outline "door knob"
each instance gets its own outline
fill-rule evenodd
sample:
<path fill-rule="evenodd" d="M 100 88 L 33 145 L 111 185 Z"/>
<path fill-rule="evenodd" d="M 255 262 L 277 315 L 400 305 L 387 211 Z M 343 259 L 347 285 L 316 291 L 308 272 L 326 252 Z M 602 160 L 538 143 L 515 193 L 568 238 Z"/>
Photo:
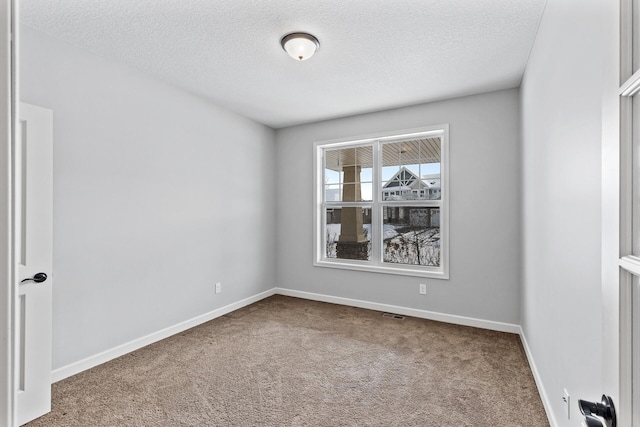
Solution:
<path fill-rule="evenodd" d="M 23 279 L 21 282 L 22 283 L 28 281 L 33 281 L 36 283 L 41 283 L 47 280 L 47 274 L 41 272 L 34 275 L 34 277 L 30 278 Z"/>
<path fill-rule="evenodd" d="M 613 402 L 610 396 L 603 395 L 600 403 L 581 400 L 578 401 L 578 405 L 581 412 L 585 418 L 585 422 L 588 427 L 616 427 L 616 414 Z M 597 417 L 601 417 L 605 422 L 603 425 Z"/>

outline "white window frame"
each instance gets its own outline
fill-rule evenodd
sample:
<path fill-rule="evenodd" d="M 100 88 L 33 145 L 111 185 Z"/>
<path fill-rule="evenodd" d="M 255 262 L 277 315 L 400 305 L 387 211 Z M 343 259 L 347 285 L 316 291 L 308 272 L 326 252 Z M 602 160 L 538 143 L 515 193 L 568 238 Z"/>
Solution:
<path fill-rule="evenodd" d="M 431 126 L 332 140 L 315 142 L 313 148 L 314 152 L 313 169 L 313 196 L 314 204 L 313 213 L 314 235 L 313 266 L 391 274 L 444 279 L 449 279 L 449 149 L 449 124 Z M 372 255 L 370 261 L 349 260 L 326 257 L 324 229 L 326 222 L 326 207 L 333 205 L 324 201 L 324 150 L 356 146 L 373 145 L 373 159 L 372 176 L 373 184 L 373 201 L 355 202 L 334 202 L 343 206 L 371 207 L 371 235 Z M 440 160 L 441 186 L 441 200 L 421 200 L 381 201 L 382 188 L 379 159 L 382 143 L 397 142 L 422 137 L 435 137 L 441 137 L 441 156 Z M 440 267 L 387 263 L 382 262 L 382 207 L 388 205 L 430 207 L 438 207 L 440 211 Z"/>

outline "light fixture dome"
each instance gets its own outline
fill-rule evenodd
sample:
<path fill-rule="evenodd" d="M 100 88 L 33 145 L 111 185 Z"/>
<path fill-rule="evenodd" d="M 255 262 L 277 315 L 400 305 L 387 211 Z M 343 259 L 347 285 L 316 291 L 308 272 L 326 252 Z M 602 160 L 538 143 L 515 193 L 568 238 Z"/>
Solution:
<path fill-rule="evenodd" d="M 317 38 L 310 34 L 306 33 L 292 33 L 284 36 L 281 40 L 281 44 L 284 50 L 293 58 L 300 61 L 310 58 L 319 48 L 319 42 Z"/>

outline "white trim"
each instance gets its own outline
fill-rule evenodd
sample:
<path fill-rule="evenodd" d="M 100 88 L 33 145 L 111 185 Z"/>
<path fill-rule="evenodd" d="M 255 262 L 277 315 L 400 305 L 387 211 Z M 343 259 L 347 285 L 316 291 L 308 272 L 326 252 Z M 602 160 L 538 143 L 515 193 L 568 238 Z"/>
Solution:
<path fill-rule="evenodd" d="M 314 142 L 313 147 L 313 240 L 313 266 L 323 267 L 432 278 L 449 280 L 450 253 L 449 248 L 449 142 L 449 124 L 435 125 L 389 132 Z M 441 138 L 440 168 L 441 200 L 418 200 L 388 201 L 380 200 L 381 189 L 379 158 L 382 144 L 407 140 L 414 138 L 437 137 Z M 382 207 L 397 206 L 436 207 L 440 209 L 440 267 L 386 263 L 382 262 L 382 220 L 379 214 Z M 372 178 L 373 200 L 357 202 L 326 202 L 324 194 L 324 150 L 343 147 L 364 146 L 372 146 L 373 153 Z M 325 258 L 326 252 L 324 230 L 326 211 L 331 206 L 337 207 L 350 206 L 367 207 L 371 209 L 372 221 L 371 234 L 371 250 L 373 255 L 370 260 L 361 262 L 356 260 L 330 259 Z"/>
<path fill-rule="evenodd" d="M 524 333 L 521 327 L 518 327 L 521 340 L 529 365 L 531 370 L 540 396 L 548 419 L 551 427 L 558 427 L 559 425 L 555 418 L 550 400 L 546 392 L 542 378 L 539 372 Z"/>
<path fill-rule="evenodd" d="M 54 383 L 109 361 L 176 334 L 204 323 L 266 298 L 275 294 L 275 290 L 271 289 L 217 309 L 207 313 L 179 323 L 161 330 L 131 341 L 100 353 L 62 367 L 52 371 L 52 383 Z"/>
<path fill-rule="evenodd" d="M 14 369 L 14 332 L 15 328 L 14 309 L 15 287 L 12 248 L 12 194 L 11 147 L 13 138 L 15 86 L 13 80 L 16 64 L 12 42 L 12 26 L 17 21 L 14 17 L 14 1 L 3 1 L 0 6 L 0 81 L 0 221 L 0 278 L 0 425 L 13 426 L 16 422 L 16 399 Z"/>
<path fill-rule="evenodd" d="M 551 409 L 551 404 L 544 388 L 543 383 L 522 329 L 520 325 L 506 323 L 455 315 L 374 302 L 313 293 L 277 287 L 271 289 L 164 329 L 63 367 L 52 371 L 52 382 L 57 382 L 156 342 L 224 315 L 273 295 L 281 295 L 336 304 L 404 315 L 454 324 L 516 334 L 520 336 L 523 347 L 547 416 L 552 427 L 559 427 Z"/>
<path fill-rule="evenodd" d="M 633 256 L 630 255 L 619 258 L 619 266 L 633 274 L 640 277 L 640 258 Z"/>
<path fill-rule="evenodd" d="M 639 425 L 635 413 L 639 408 L 634 408 L 634 398 L 633 394 L 634 382 L 634 355 L 637 354 L 637 343 L 634 338 L 634 329 L 633 324 L 634 316 L 633 309 L 638 300 L 634 301 L 634 297 L 637 297 L 633 291 L 633 276 L 630 272 L 622 270 L 620 275 L 619 298 L 619 320 L 618 325 L 619 331 L 619 390 L 618 401 L 615 403 L 618 420 L 622 421 L 621 425 L 627 425 L 631 426 L 635 419 L 635 426 Z"/>
<path fill-rule="evenodd" d="M 281 295 L 336 304 L 404 315 L 454 324 L 516 334 L 520 336 L 525 353 L 548 418 L 552 427 L 558 426 L 551 409 L 551 405 L 543 385 L 541 378 L 522 329 L 520 325 L 493 321 L 449 314 L 386 304 L 307 292 L 284 288 L 276 287 L 271 289 L 178 324 L 129 342 L 85 359 L 57 369 L 52 372 L 52 382 L 57 382 L 64 379 L 166 338 L 224 315 L 273 295 Z"/>
<path fill-rule="evenodd" d="M 331 303 L 385 312 L 387 312 L 454 324 L 516 334 L 520 334 L 520 326 L 518 325 L 468 317 L 424 310 L 354 299 L 333 296 L 277 287 L 275 290 L 275 294 L 288 296 L 311 300 Z"/>
<path fill-rule="evenodd" d="M 623 84 L 619 90 L 619 95 L 625 97 L 631 97 L 637 94 L 640 89 L 640 70 L 635 73 Z"/>
<path fill-rule="evenodd" d="M 412 265 L 406 265 L 402 264 L 401 267 L 397 267 L 392 264 L 387 265 L 372 265 L 364 261 L 350 260 L 328 259 L 316 260 L 313 265 L 317 267 L 323 267 L 370 272 L 418 277 L 423 277 L 439 279 L 449 279 L 449 276 L 439 268 L 423 266 L 423 269 L 414 269 Z"/>
<path fill-rule="evenodd" d="M 633 352 L 632 327 L 631 274 L 640 275 L 640 260 L 632 255 L 634 248 L 632 236 L 634 230 L 633 207 L 634 194 L 637 190 L 634 183 L 634 170 L 637 166 L 633 158 L 634 106 L 633 99 L 640 89 L 640 71 L 633 73 L 634 52 L 633 43 L 634 16 L 632 0 L 623 0 L 615 3 L 619 9 L 616 13 L 620 27 L 618 49 L 610 46 L 619 56 L 619 60 L 607 65 L 615 71 L 619 65 L 618 74 L 623 83 L 618 89 L 617 109 L 611 111 L 611 119 L 617 119 L 617 128 L 613 128 L 602 138 L 616 138 L 619 145 L 619 186 L 618 190 L 619 200 L 619 253 L 618 264 L 620 268 L 617 283 L 603 281 L 603 344 L 604 356 L 608 355 L 607 348 L 616 348 L 618 359 L 603 366 L 603 376 L 610 390 L 606 390 L 608 394 L 617 393 L 616 409 L 619 425 L 640 425 L 638 420 L 633 419 L 633 403 L 632 358 L 636 356 Z M 606 311 L 606 306 L 615 311 L 615 318 Z M 602 187 L 605 191 L 613 188 Z M 603 239 L 610 237 L 603 234 Z M 616 331 L 618 336 L 611 336 Z"/>
<path fill-rule="evenodd" d="M 392 305 L 307 292 L 284 288 L 275 287 L 271 289 L 188 320 L 89 357 L 54 370 L 52 374 L 52 382 L 56 382 L 146 346 L 241 308 L 277 294 L 311 300 L 399 314 L 454 324 L 510 333 L 521 334 L 520 325 L 492 321 Z"/>
<path fill-rule="evenodd" d="M 441 237 L 441 259 L 443 279 L 449 279 L 450 253 L 450 197 L 449 174 L 450 165 L 449 154 L 450 141 L 449 124 L 442 125 L 444 130 L 443 139 L 441 143 L 441 160 L 440 195 L 442 202 L 440 217 L 441 236 L 445 237 L 443 240 Z"/>

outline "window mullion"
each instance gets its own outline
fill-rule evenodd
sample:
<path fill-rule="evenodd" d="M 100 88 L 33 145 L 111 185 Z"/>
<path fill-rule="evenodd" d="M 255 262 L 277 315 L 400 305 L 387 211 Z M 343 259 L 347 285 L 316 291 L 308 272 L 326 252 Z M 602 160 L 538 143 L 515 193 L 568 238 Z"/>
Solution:
<path fill-rule="evenodd" d="M 327 248 L 327 243 L 325 237 L 327 233 L 326 226 L 326 213 L 327 207 L 326 203 L 321 203 L 320 216 L 319 214 L 320 220 L 320 240 L 319 240 L 321 248 L 321 259 L 326 258 Z M 324 188 L 323 191 L 324 194 Z"/>
<path fill-rule="evenodd" d="M 396 206 L 400 207 L 404 206 L 417 207 L 442 207 L 443 203 L 442 199 L 436 199 L 430 200 L 420 199 L 418 200 L 405 200 L 397 201 L 395 200 L 379 201 L 379 204 L 384 207 L 385 206 Z"/>
<path fill-rule="evenodd" d="M 325 207 L 329 208 L 334 207 L 367 207 L 373 204 L 369 201 L 353 202 L 331 201 L 332 202 L 325 202 Z"/>
<path fill-rule="evenodd" d="M 371 229 L 372 233 L 371 240 L 371 262 L 375 265 L 381 265 L 382 261 L 382 216 L 380 210 L 381 180 L 381 167 L 380 152 L 381 146 L 380 141 L 374 141 L 373 144 L 372 177 L 372 206 L 371 215 L 372 222 Z"/>

